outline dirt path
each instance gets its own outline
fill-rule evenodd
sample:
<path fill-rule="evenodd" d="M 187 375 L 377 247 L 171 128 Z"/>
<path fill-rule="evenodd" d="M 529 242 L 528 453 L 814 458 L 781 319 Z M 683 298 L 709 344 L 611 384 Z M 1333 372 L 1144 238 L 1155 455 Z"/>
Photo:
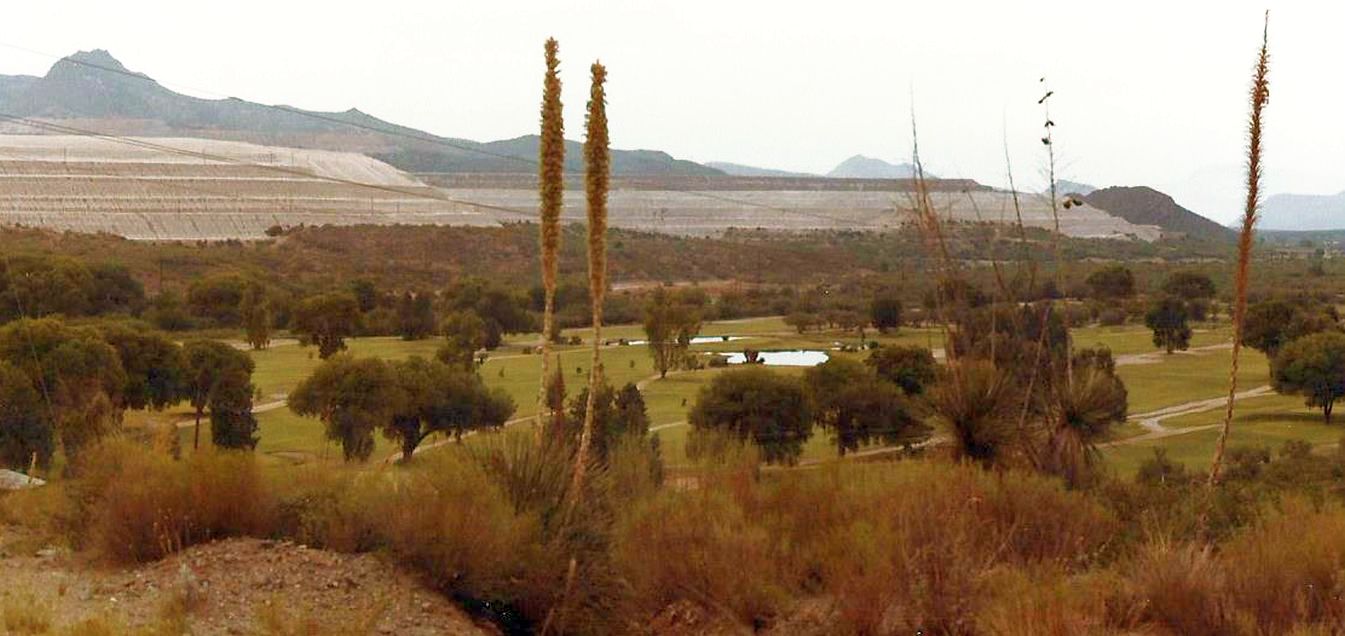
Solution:
<path fill-rule="evenodd" d="M 1147 364 L 1158 364 L 1172 357 L 1160 351 L 1135 354 L 1126 354 L 1115 357 L 1116 366 L 1142 365 Z M 1171 356 L 1184 355 L 1202 355 L 1206 352 L 1224 350 L 1229 350 L 1233 347 L 1231 342 L 1226 342 L 1187 349 L 1183 351 L 1175 351 Z"/>
<path fill-rule="evenodd" d="M 1222 408 L 1227 404 L 1227 398 L 1222 396 L 1167 407 L 1147 413 L 1132 415 L 1128 419 L 1136 422 L 1148 431 L 1141 435 L 1100 445 L 1104 448 L 1132 444 L 1217 428 L 1221 424 L 1216 424 L 1175 429 L 1164 426 L 1162 422 L 1167 419 L 1209 411 Z M 1235 400 L 1243 400 L 1269 394 L 1272 390 L 1269 385 L 1264 385 L 1235 394 Z"/>

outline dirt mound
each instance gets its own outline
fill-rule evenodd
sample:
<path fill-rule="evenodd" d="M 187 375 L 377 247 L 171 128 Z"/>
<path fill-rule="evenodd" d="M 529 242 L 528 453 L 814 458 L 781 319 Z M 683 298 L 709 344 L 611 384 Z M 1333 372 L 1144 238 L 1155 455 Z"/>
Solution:
<path fill-rule="evenodd" d="M 161 618 L 165 607 L 177 601 L 187 608 L 187 621 L 193 633 L 210 634 L 256 633 L 270 625 L 308 625 L 318 633 L 362 631 L 399 635 L 496 634 L 490 626 L 475 624 L 456 604 L 375 556 L 338 554 L 285 542 L 235 538 L 190 548 L 167 559 L 132 569 L 100 570 L 50 548 L 22 555 L 13 543 L 0 550 L 0 569 L 8 594 L 18 590 L 51 607 L 54 624 L 64 625 L 95 617 L 108 617 L 128 627 L 150 624 Z"/>

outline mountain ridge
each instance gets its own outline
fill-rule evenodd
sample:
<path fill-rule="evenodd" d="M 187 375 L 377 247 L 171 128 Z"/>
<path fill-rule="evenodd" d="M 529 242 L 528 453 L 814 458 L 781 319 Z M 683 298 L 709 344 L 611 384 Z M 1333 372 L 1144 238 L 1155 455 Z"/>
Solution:
<path fill-rule="evenodd" d="M 1170 233 L 1180 233 L 1193 238 L 1221 241 L 1232 241 L 1236 236 L 1232 230 L 1181 206 L 1170 196 L 1147 186 L 1112 186 L 1097 190 L 1081 197 L 1088 204 L 1137 225 L 1155 225 Z"/>
<path fill-rule="evenodd" d="M 0 75 L 0 111 L 19 117 L 77 121 L 99 133 L 123 135 L 205 137 L 274 145 L 361 152 L 408 172 L 535 172 L 537 135 L 485 142 L 441 136 L 383 120 L 354 108 L 338 112 L 305 110 L 285 105 L 265 105 L 237 98 L 205 99 L 174 92 L 145 74 L 130 70 L 104 49 L 77 52 L 56 62 L 44 76 Z M 676 159 L 659 150 L 612 150 L 612 174 L 721 175 L 721 171 L 689 161 Z M 580 142 L 567 140 L 566 171 L 583 171 Z"/>

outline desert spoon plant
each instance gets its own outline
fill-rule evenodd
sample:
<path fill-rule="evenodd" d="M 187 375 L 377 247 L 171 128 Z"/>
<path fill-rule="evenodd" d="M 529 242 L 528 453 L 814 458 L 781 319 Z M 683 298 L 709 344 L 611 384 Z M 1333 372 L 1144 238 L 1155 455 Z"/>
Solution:
<path fill-rule="evenodd" d="M 1260 203 L 1262 136 L 1262 114 L 1269 98 L 1268 75 L 1268 11 L 1263 29 L 1263 36 L 1250 92 L 1250 112 L 1248 130 L 1246 197 L 1241 226 L 1235 275 L 1235 288 L 1232 306 L 1233 336 L 1229 385 L 1224 419 L 1212 462 L 1208 480 L 1211 486 L 1219 481 L 1224 454 L 1233 416 L 1240 356 L 1247 304 L 1247 294 L 1251 252 Z"/>
<path fill-rule="evenodd" d="M 596 400 L 602 380 L 603 371 L 600 357 L 601 335 L 606 278 L 606 266 L 607 197 L 609 182 L 610 163 L 604 87 L 606 72 L 603 64 L 595 63 L 591 66 L 592 84 L 586 119 L 586 142 L 584 148 L 587 205 L 588 237 L 588 260 L 592 318 L 592 358 L 585 415 L 578 446 L 573 480 L 571 510 L 575 507 L 583 497 L 583 486 L 594 427 Z"/>
<path fill-rule="evenodd" d="M 543 316 L 541 354 L 541 369 L 536 421 L 536 436 L 539 444 L 544 427 L 551 359 L 551 337 L 554 326 L 554 307 L 560 235 L 559 220 L 563 202 L 564 176 L 564 135 L 561 97 L 561 83 L 558 76 L 558 42 L 554 39 L 548 39 L 545 44 L 546 71 L 541 116 L 541 133 L 539 143 L 539 198 L 541 270 L 545 298 Z"/>

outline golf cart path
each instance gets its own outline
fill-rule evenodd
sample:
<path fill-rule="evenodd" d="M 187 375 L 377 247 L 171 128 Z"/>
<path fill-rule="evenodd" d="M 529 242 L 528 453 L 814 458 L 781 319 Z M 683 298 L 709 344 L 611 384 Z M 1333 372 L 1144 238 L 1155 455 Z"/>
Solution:
<path fill-rule="evenodd" d="M 1100 445 L 1105 448 L 1137 443 L 1218 428 L 1222 424 L 1215 424 L 1173 429 L 1165 426 L 1161 423 L 1167 419 L 1209 411 L 1225 407 L 1227 403 L 1227 396 L 1222 396 L 1167 407 L 1147 413 L 1132 415 L 1128 419 L 1136 422 L 1148 432 L 1141 435 Z M 1235 400 L 1241 400 L 1263 396 L 1272 393 L 1272 388 L 1268 385 L 1263 385 L 1234 394 Z"/>
<path fill-rule="evenodd" d="M 1158 364 L 1175 355 L 1201 355 L 1206 352 L 1224 350 L 1229 350 L 1233 347 L 1231 342 L 1226 342 L 1196 347 L 1181 351 L 1174 351 L 1171 355 L 1160 351 L 1120 355 L 1115 358 L 1116 366 L 1122 366 L 1153 364 Z"/>

